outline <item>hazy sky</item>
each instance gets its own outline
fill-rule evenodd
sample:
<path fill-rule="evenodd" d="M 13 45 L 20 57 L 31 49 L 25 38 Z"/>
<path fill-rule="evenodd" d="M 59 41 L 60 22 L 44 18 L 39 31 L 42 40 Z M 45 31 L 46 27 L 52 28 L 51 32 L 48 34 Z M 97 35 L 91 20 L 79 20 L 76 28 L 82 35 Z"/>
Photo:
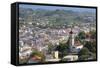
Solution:
<path fill-rule="evenodd" d="M 76 7 L 66 7 L 54 6 L 48 6 L 36 5 L 30 5 L 24 4 L 20 4 L 19 7 L 28 8 L 30 8 L 34 10 L 36 9 L 40 9 L 53 10 L 59 9 L 62 10 L 71 10 L 81 12 L 86 11 L 90 12 L 94 12 L 95 14 L 96 10 L 97 9 L 91 8 L 84 8 L 80 7 L 82 8 Z"/>

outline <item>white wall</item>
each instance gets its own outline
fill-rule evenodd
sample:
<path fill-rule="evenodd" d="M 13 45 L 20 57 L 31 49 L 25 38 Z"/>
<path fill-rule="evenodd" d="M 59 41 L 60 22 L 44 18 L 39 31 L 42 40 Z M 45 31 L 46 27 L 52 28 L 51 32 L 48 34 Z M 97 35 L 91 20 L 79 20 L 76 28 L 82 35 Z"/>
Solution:
<path fill-rule="evenodd" d="M 79 5 L 95 6 L 98 6 L 98 10 L 99 8 L 98 12 L 100 12 L 100 0 L 0 0 L 1 1 L 0 4 L 0 68 L 16 68 L 16 66 L 11 65 L 10 62 L 10 4 L 16 1 L 32 2 L 47 3 L 52 3 L 57 4 L 55 3 L 60 4 Z M 70 68 L 74 68 L 72 67 L 77 68 L 75 67 L 80 68 L 80 67 L 83 68 L 88 68 L 86 67 L 93 68 L 99 68 L 100 64 L 100 57 L 99 57 L 99 61 L 97 62 L 90 62 L 74 63 L 58 64 L 42 65 L 38 65 L 32 66 L 34 65 L 30 66 L 24 66 L 22 67 L 22 66 L 18 68 L 33 68 L 33 67 L 38 68 L 56 68 L 54 67 L 59 68 L 66 68 L 64 67 Z M 98 21 L 98 27 L 99 25 L 98 29 L 100 29 L 100 24 Z M 100 52 L 100 46 L 98 46 L 99 50 L 98 48 L 98 52 Z M 99 35 L 100 34 L 100 30 L 98 30 Z M 98 13 L 98 16 L 100 16 L 100 13 Z M 100 38 L 98 35 L 99 39 L 100 41 Z M 99 21 L 100 21 L 100 20 L 98 17 Z M 98 54 L 99 55 L 100 55 L 100 53 Z M 100 42 L 99 43 L 100 45 Z"/>

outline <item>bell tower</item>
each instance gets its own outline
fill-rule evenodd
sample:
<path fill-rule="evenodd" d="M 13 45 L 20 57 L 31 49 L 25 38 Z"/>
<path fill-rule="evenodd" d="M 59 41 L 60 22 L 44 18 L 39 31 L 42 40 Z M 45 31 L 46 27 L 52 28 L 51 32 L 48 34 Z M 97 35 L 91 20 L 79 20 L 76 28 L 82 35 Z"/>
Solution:
<path fill-rule="evenodd" d="M 75 48 L 75 43 L 74 45 L 75 41 L 75 36 L 73 30 L 73 26 L 71 26 L 71 31 L 69 33 L 69 39 L 70 51 L 73 52 Z"/>

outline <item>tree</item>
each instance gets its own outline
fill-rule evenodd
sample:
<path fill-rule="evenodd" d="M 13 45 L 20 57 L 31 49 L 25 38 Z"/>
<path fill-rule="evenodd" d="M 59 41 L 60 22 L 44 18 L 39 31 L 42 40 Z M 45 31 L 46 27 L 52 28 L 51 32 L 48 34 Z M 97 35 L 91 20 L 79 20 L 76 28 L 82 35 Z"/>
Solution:
<path fill-rule="evenodd" d="M 90 56 L 90 50 L 89 52 L 88 48 L 84 47 L 85 48 L 81 49 L 79 53 L 78 52 L 79 60 L 88 60 L 88 59 Z"/>
<path fill-rule="evenodd" d="M 86 41 L 84 47 L 88 48 L 89 50 L 90 51 L 94 53 L 96 52 L 96 41 L 90 42 L 92 41 Z"/>
<path fill-rule="evenodd" d="M 91 43 L 91 41 L 87 41 L 84 46 L 84 47 L 88 48 L 89 52 L 90 50 L 90 54 L 92 58 L 92 59 L 96 59 L 96 41 L 92 41 Z"/>
<path fill-rule="evenodd" d="M 85 33 L 84 32 L 80 32 L 78 35 L 80 39 L 85 39 Z"/>
<path fill-rule="evenodd" d="M 56 48 L 57 51 L 58 49 L 59 53 L 59 57 L 62 58 L 63 58 L 63 56 L 67 55 L 69 52 L 69 45 L 68 45 L 65 43 L 60 43 Z"/>
<path fill-rule="evenodd" d="M 91 36 L 91 39 L 96 39 L 96 31 L 92 31 L 90 32 Z"/>
<path fill-rule="evenodd" d="M 50 53 L 51 54 L 54 48 L 54 47 L 50 42 L 48 45 L 48 53 Z"/>
<path fill-rule="evenodd" d="M 41 58 L 40 61 L 44 61 L 45 59 L 45 57 L 43 53 L 39 51 L 33 51 L 31 54 L 29 59 L 32 57 L 37 56 Z"/>

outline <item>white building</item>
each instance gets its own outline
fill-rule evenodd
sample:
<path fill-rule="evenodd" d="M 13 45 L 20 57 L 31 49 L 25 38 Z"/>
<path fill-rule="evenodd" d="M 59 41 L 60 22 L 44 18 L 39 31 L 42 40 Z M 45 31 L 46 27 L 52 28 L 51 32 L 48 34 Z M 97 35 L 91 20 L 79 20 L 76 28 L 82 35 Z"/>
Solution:
<path fill-rule="evenodd" d="M 66 61 L 77 61 L 78 59 L 78 55 L 67 55 L 66 57 L 65 55 L 63 59 Z"/>

